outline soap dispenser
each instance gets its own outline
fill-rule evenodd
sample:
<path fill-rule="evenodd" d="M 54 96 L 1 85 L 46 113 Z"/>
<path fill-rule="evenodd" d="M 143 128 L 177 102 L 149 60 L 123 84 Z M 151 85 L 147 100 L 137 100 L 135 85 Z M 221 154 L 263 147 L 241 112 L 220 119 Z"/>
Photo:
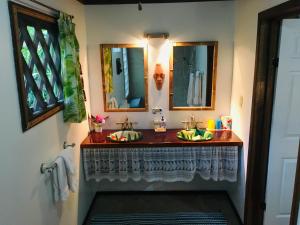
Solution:
<path fill-rule="evenodd" d="M 160 127 L 166 129 L 166 121 L 163 115 L 161 118 L 161 122 L 160 120 L 161 124 L 160 122 Z"/>
<path fill-rule="evenodd" d="M 155 128 L 155 132 L 166 132 L 166 120 L 163 115 L 162 117 L 161 115 L 161 119 L 159 121 L 159 126 Z"/>

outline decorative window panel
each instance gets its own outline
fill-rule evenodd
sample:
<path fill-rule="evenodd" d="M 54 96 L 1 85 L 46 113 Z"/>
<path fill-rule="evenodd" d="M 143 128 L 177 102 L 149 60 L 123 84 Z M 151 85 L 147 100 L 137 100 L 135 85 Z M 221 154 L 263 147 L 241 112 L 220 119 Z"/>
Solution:
<path fill-rule="evenodd" d="M 14 3 L 9 2 L 14 50 L 16 73 L 18 88 L 23 132 L 53 115 L 63 108 L 63 91 L 60 73 L 61 69 L 60 56 L 60 51 L 58 39 L 59 32 L 56 18 Z"/>

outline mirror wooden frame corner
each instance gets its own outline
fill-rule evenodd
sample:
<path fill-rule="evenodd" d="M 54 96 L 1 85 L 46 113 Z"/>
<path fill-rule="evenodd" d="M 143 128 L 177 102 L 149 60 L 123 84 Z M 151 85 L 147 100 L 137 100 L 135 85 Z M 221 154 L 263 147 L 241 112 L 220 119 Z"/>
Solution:
<path fill-rule="evenodd" d="M 217 67 L 218 51 L 218 41 L 208 41 L 204 42 L 174 42 L 171 47 L 170 53 L 169 68 L 169 110 L 172 111 L 185 111 L 206 110 L 215 110 L 216 92 Z M 174 89 L 174 80 L 173 82 L 174 74 L 173 53 L 173 49 L 174 47 L 183 46 L 194 46 L 196 45 L 201 45 L 214 46 L 213 58 L 212 79 L 212 89 L 211 100 L 211 104 L 210 106 L 190 107 L 186 107 L 174 106 L 173 98 L 174 94 L 173 87 Z"/>
<path fill-rule="evenodd" d="M 103 102 L 104 112 L 148 112 L 148 46 L 143 44 L 100 44 L 100 54 L 101 66 L 102 86 Z M 145 95 L 144 99 L 145 103 L 145 107 L 141 108 L 127 108 L 109 109 L 107 106 L 105 88 L 104 66 L 104 57 L 103 52 L 104 54 L 103 48 L 143 48 L 144 56 L 144 77 Z"/>

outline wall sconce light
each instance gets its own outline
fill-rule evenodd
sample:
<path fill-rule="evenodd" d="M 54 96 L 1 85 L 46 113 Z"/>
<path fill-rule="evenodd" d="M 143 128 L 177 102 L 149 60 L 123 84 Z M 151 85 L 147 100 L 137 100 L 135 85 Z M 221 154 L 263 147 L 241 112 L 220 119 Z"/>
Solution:
<path fill-rule="evenodd" d="M 169 33 L 145 33 L 144 36 L 144 38 L 150 39 L 155 38 L 159 38 L 168 39 L 169 37 Z"/>
<path fill-rule="evenodd" d="M 163 70 L 161 64 L 156 64 L 155 67 L 155 69 L 153 77 L 155 81 L 156 87 L 157 90 L 161 90 L 164 82 L 165 74 L 164 75 Z"/>

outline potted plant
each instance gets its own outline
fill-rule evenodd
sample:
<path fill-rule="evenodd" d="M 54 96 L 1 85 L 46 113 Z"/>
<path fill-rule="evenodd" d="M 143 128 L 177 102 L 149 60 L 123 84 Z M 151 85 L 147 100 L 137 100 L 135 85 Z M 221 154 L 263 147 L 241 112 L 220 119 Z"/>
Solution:
<path fill-rule="evenodd" d="M 91 115 L 89 118 L 90 124 L 90 130 L 94 130 L 96 132 L 102 132 L 102 127 L 104 123 L 105 125 L 105 120 L 109 118 L 109 116 L 106 116 L 100 115 L 99 114 L 95 116 Z"/>

